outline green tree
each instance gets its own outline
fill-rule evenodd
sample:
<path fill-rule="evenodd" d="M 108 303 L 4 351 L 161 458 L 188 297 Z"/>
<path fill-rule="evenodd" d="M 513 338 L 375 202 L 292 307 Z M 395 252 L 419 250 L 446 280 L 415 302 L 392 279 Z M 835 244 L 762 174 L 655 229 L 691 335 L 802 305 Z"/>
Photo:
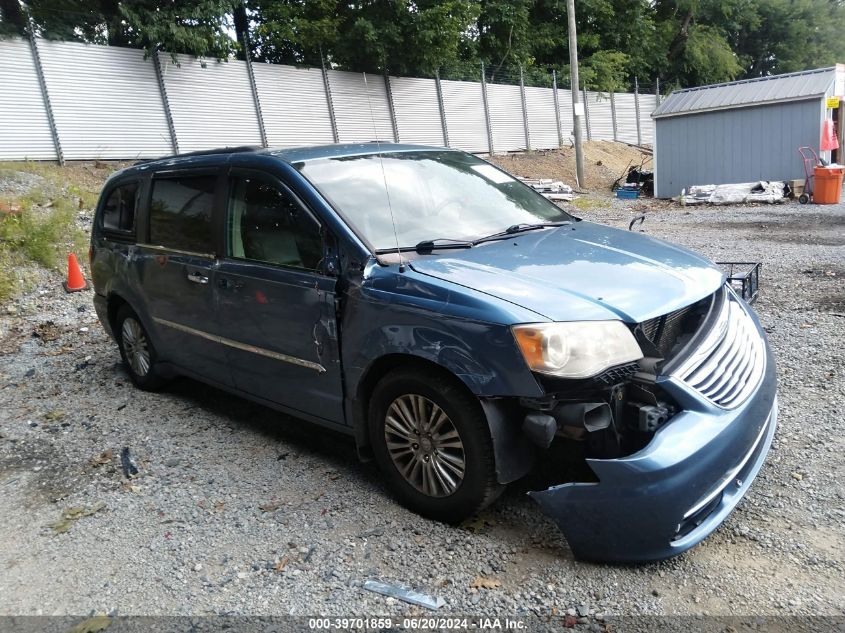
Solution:
<path fill-rule="evenodd" d="M 580 76 L 584 87 L 602 92 L 625 92 L 629 87 L 629 77 L 628 68 L 630 64 L 630 56 L 619 51 L 607 50 L 601 50 L 594 53 L 584 61 L 580 70 Z"/>
<path fill-rule="evenodd" d="M 478 45 L 478 54 L 488 67 L 490 80 L 495 81 L 498 74 L 509 66 L 530 65 L 534 62 L 531 45 L 531 0 L 481 0 L 480 11 L 477 21 Z"/>
<path fill-rule="evenodd" d="M 250 37 L 253 58 L 259 61 L 317 66 L 321 64 L 321 52 L 332 51 L 340 38 L 340 29 L 343 22 L 340 3 L 336 0 L 250 0 L 247 6 L 247 12 L 252 23 Z"/>
<path fill-rule="evenodd" d="M 144 49 L 148 55 L 160 50 L 176 53 L 188 53 L 196 56 L 226 59 L 238 50 L 239 46 L 229 34 L 232 27 L 231 17 L 234 6 L 232 0 L 134 0 L 120 3 L 119 10 L 124 22 L 128 25 L 132 44 Z"/>
<path fill-rule="evenodd" d="M 845 55 L 845 41 L 842 36 L 845 31 L 845 9 L 840 2 L 828 0 L 754 0 L 750 5 L 743 20 L 728 25 L 729 41 L 742 63 L 745 77 L 751 77 L 802 70 L 832 65 L 842 60 Z"/>
<path fill-rule="evenodd" d="M 19 0 L 0 0 L 0 37 L 14 35 L 24 35 L 26 31 L 26 19 L 21 6 Z"/>
<path fill-rule="evenodd" d="M 386 70 L 398 74 L 430 74 L 443 65 L 453 65 L 461 60 L 465 52 L 465 33 L 474 25 L 478 12 L 473 0 L 372 1 L 346 4 L 337 0 L 251 0 L 248 11 L 253 22 L 252 53 L 256 59 L 279 63 L 319 65 L 322 55 L 333 67 L 358 71 L 379 72 Z"/>
<path fill-rule="evenodd" d="M 241 3 L 236 0 L 30 0 L 22 4 L 16 0 L 0 0 L 4 27 L 0 32 L 23 34 L 27 19 L 31 18 L 37 34 L 44 38 L 142 48 L 149 54 L 157 50 L 220 58 L 228 58 L 239 47 L 228 33 L 234 7 Z"/>
<path fill-rule="evenodd" d="M 89 2 L 82 0 L 30 0 L 21 6 L 21 10 L 32 19 L 37 35 L 50 39 L 91 42 L 100 44 L 127 45 L 126 26 L 122 21 L 117 0 L 93 0 Z"/>
<path fill-rule="evenodd" d="M 657 30 L 653 4 L 647 0 L 583 0 L 576 4 L 576 18 L 579 38 L 579 58 L 581 62 L 581 79 L 584 87 L 604 92 L 627 90 L 631 88 L 634 76 L 652 77 L 656 67 L 662 63 L 661 50 L 657 42 Z M 568 42 L 564 52 L 568 58 Z"/>
<path fill-rule="evenodd" d="M 323 59 L 332 68 L 411 75 L 431 75 L 439 68 L 445 77 L 477 79 L 482 61 L 491 81 L 515 81 L 520 67 L 528 84 L 549 85 L 551 69 L 559 71 L 559 85 L 568 85 L 568 43 L 566 0 L 269 0 L 0 0 L 0 35 L 25 35 L 30 17 L 38 36 L 141 48 L 148 53 L 159 50 L 223 59 L 244 55 L 244 43 L 255 60 L 318 66 Z M 835 63 L 845 57 L 845 0 L 576 0 L 583 84 L 594 91 L 629 90 L 636 76 L 647 84 L 658 76 L 665 86 L 689 86 L 805 69 Z"/>
<path fill-rule="evenodd" d="M 657 75 L 669 85 L 697 85 L 733 80 L 742 73 L 742 67 L 739 58 L 730 47 L 723 21 L 732 13 L 734 5 L 744 2 L 744 0 L 656 0 L 655 9 L 659 27 L 658 37 L 662 47 L 666 52 L 665 63 L 657 67 Z"/>

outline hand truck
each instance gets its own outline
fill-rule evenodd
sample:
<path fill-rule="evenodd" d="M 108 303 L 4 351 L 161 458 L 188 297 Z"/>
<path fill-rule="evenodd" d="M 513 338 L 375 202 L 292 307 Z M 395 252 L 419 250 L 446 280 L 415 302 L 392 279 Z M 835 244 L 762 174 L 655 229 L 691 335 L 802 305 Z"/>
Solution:
<path fill-rule="evenodd" d="M 814 169 L 819 163 L 818 155 L 812 147 L 804 146 L 797 149 L 802 158 L 805 174 L 805 181 L 803 191 L 799 197 L 799 204 L 805 204 L 811 201 L 813 195 L 814 177 Z"/>

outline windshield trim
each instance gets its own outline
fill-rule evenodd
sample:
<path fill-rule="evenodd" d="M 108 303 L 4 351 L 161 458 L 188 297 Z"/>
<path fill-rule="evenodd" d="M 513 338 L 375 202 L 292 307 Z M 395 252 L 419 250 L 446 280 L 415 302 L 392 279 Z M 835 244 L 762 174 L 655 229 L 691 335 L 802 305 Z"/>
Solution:
<path fill-rule="evenodd" d="M 330 162 L 339 158 L 334 156 L 328 156 L 303 160 L 290 164 L 298 173 L 323 199 L 361 243 L 367 248 L 372 256 L 377 258 L 381 255 L 392 253 L 416 252 L 416 246 L 394 246 L 377 249 L 374 245 L 341 209 L 339 205 L 318 185 L 305 173 L 305 168 L 310 164 Z M 465 154 L 477 159 L 508 176 L 524 188 L 558 209 L 565 217 L 561 221 L 568 219 L 574 222 L 581 220 L 545 197 L 520 179 L 494 164 L 481 158 L 476 154 L 453 148 L 420 147 L 412 150 L 408 149 L 387 151 L 375 151 L 366 153 L 356 154 L 349 157 L 379 157 L 411 153 L 428 154 L 452 153 L 457 154 Z"/>

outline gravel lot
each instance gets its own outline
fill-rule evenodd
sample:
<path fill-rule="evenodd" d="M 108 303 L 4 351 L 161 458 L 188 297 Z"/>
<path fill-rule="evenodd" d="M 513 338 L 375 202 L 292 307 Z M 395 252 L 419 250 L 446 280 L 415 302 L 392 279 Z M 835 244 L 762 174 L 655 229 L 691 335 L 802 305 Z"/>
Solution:
<path fill-rule="evenodd" d="M 781 421 L 769 459 L 745 500 L 719 530 L 693 551 L 666 562 L 632 567 L 574 562 L 563 537 L 516 485 L 482 516 L 459 529 L 435 523 L 405 511 L 389 497 L 373 464 L 358 464 L 351 441 L 188 380 L 177 381 L 165 393 L 149 394 L 133 389 L 119 362 L 117 350 L 96 322 L 89 291 L 66 296 L 56 275 L 41 271 L 37 288 L 0 311 L 0 614 L 334 614 L 425 614 L 430 612 L 361 589 L 367 578 L 404 583 L 447 602 L 440 614 L 573 614 L 589 625 L 615 615 L 705 614 L 722 615 L 845 614 L 845 444 L 842 421 L 845 414 L 845 206 L 680 208 L 657 202 L 613 200 L 603 210 L 582 212 L 584 218 L 626 227 L 633 210 L 650 209 L 644 228 L 648 233 L 682 243 L 716 260 L 763 261 L 762 294 L 756 305 L 779 360 Z M 125 446 L 140 473 L 130 481 L 124 477 L 119 455 Z M 489 589 L 470 587 L 477 576 L 495 580 Z"/>

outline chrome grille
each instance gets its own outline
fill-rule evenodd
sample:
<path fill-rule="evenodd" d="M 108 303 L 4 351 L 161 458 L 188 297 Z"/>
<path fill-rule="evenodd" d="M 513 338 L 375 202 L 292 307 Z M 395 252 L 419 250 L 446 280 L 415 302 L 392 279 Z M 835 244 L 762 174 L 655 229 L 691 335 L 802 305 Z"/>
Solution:
<path fill-rule="evenodd" d="M 674 374 L 713 403 L 725 408 L 734 408 L 740 405 L 758 385 L 764 372 L 766 359 L 763 339 L 746 310 L 731 290 L 724 290 L 727 294 L 717 321 L 700 346 Z"/>

